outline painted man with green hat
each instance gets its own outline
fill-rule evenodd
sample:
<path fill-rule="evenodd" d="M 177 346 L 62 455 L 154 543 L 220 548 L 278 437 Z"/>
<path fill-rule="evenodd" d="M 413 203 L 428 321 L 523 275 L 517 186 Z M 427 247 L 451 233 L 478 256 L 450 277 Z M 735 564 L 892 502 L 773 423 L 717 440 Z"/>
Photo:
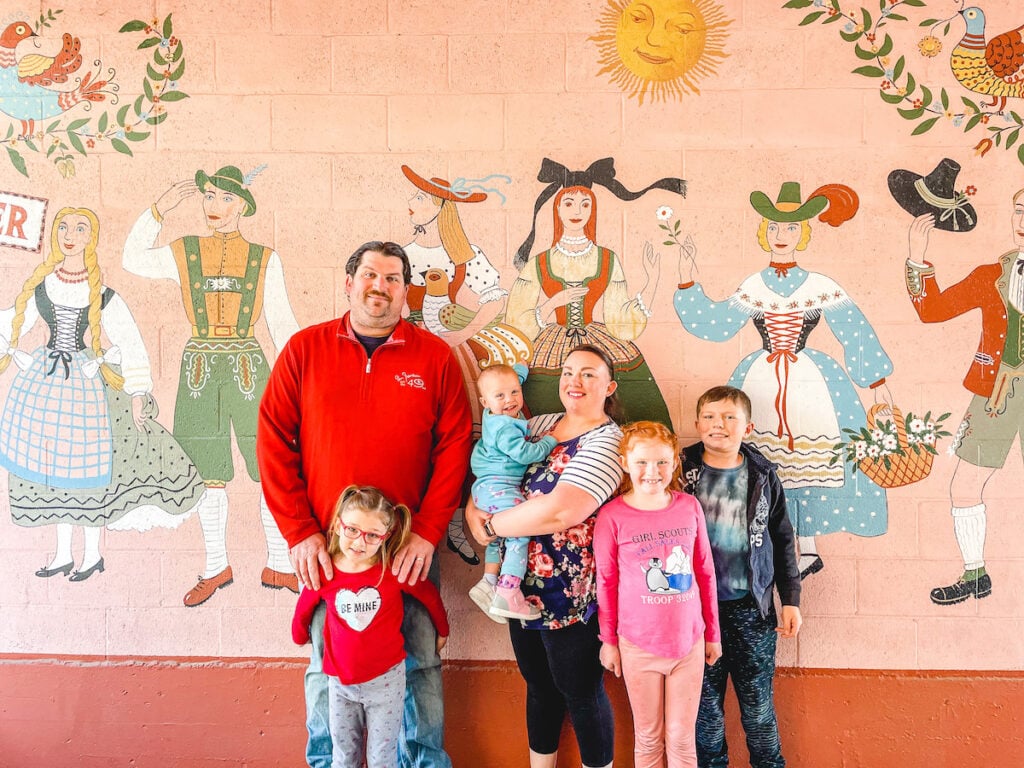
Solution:
<path fill-rule="evenodd" d="M 258 407 L 271 367 L 252 330 L 262 314 L 276 349 L 280 350 L 298 327 L 287 297 L 280 257 L 270 247 L 247 242 L 238 231 L 239 219 L 255 214 L 256 202 L 248 187 L 263 166 L 244 176 L 236 166 L 226 166 L 211 174 L 199 169 L 193 179 L 175 183 L 138 217 L 124 245 L 123 266 L 128 272 L 149 278 L 174 280 L 181 286 L 183 307 L 193 331 L 182 355 L 174 420 L 174 435 L 199 469 L 207 489 L 198 511 L 206 550 L 206 568 L 196 585 L 184 597 L 185 606 L 197 606 L 234 580 L 226 549 L 228 502 L 225 486 L 234 476 L 231 446 L 232 430 L 250 478 L 259 483 L 255 444 Z M 265 588 L 298 590 L 297 579 L 288 557 L 288 547 L 260 494 L 260 511 L 269 555 L 260 579 Z M 165 216 L 182 201 L 200 194 L 208 234 L 184 236 L 163 247 L 155 246 Z"/>

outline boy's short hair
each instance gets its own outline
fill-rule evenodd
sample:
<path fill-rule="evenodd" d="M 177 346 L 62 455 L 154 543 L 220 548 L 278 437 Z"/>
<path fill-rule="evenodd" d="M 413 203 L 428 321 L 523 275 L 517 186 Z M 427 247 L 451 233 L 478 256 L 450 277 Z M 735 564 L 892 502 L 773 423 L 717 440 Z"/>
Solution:
<path fill-rule="evenodd" d="M 726 400 L 737 403 L 743 408 L 748 422 L 752 419 L 752 404 L 747 394 L 738 388 L 725 385 L 713 387 L 704 392 L 697 401 L 696 414 L 699 419 L 702 408 L 708 403 L 717 402 Z"/>

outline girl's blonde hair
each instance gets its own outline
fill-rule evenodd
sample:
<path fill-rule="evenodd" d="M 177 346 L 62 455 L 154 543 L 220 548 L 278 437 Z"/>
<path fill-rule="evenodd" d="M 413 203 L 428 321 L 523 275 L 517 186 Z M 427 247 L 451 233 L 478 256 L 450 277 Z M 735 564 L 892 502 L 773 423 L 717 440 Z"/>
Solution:
<path fill-rule="evenodd" d="M 333 556 L 340 552 L 340 535 L 341 515 L 345 510 L 354 508 L 377 515 L 385 525 L 388 531 L 388 537 L 382 542 L 379 552 L 382 565 L 382 573 L 388 569 L 389 563 L 397 552 L 408 540 L 411 528 L 411 513 L 408 507 L 402 504 L 394 504 L 376 487 L 351 484 L 343 490 L 334 508 L 328 552 Z"/>
<path fill-rule="evenodd" d="M 89 298 L 88 319 L 92 351 L 98 359 L 103 353 L 100 331 L 100 319 L 102 299 L 102 276 L 98 265 L 97 248 L 99 229 L 98 217 L 90 209 L 66 207 L 57 212 L 51 227 L 50 242 L 50 252 L 25 282 L 15 301 L 15 313 L 11 326 L 10 348 L 17 348 L 28 301 L 40 283 L 64 261 L 65 257 L 59 246 L 59 226 L 63 219 L 70 215 L 81 215 L 89 220 L 91 227 L 91 235 L 84 252 L 84 262 L 88 272 Z M 124 379 L 104 362 L 100 367 L 101 374 L 108 385 L 119 390 L 123 388 Z M 0 359 L 0 373 L 7 369 L 11 360 L 11 353 L 5 353 Z"/>
<path fill-rule="evenodd" d="M 638 421 L 627 424 L 622 427 L 622 436 L 619 447 L 619 453 L 624 461 L 628 452 L 637 441 L 645 440 L 663 443 L 671 448 L 675 456 L 675 463 L 668 489 L 682 492 L 681 471 L 681 463 L 679 459 L 679 447 L 677 437 L 666 427 L 661 423 L 650 421 Z M 618 493 L 623 494 L 631 492 L 633 487 L 629 473 L 625 472 Z"/>

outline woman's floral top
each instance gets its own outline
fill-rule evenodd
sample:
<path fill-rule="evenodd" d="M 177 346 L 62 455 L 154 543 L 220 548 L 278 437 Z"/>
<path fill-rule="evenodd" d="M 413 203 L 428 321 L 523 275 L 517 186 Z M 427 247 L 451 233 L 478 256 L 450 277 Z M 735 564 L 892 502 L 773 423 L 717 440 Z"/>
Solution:
<path fill-rule="evenodd" d="M 527 629 L 557 629 L 581 621 L 587 621 L 596 614 L 596 579 L 592 544 L 597 512 L 595 507 L 594 513 L 581 523 L 561 532 L 531 537 L 526 574 L 521 585 L 527 601 L 541 608 L 542 618 L 524 623 Z M 620 484 L 623 472 L 617 458 L 622 430 L 611 421 L 575 438 L 558 444 L 545 461 L 532 464 L 524 476 L 523 491 L 527 498 L 548 493 L 559 483 L 568 483 L 587 492 L 596 500 L 598 507 L 610 498 Z M 549 434 L 564 414 L 547 414 L 530 419 L 530 436 Z"/>

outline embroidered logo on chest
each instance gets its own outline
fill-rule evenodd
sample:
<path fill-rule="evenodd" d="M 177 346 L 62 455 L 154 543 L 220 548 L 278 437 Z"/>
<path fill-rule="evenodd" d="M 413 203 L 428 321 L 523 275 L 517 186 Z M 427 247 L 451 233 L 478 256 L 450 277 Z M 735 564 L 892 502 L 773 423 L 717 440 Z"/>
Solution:
<path fill-rule="evenodd" d="M 381 605 L 381 595 L 376 587 L 363 587 L 357 593 L 347 589 L 340 590 L 335 599 L 335 607 L 338 614 L 353 630 L 360 632 L 370 625 Z"/>
<path fill-rule="evenodd" d="M 409 387 L 422 390 L 426 390 L 425 383 L 421 375 L 414 373 L 408 373 L 403 371 L 401 374 L 395 374 L 395 380 L 403 387 Z"/>

